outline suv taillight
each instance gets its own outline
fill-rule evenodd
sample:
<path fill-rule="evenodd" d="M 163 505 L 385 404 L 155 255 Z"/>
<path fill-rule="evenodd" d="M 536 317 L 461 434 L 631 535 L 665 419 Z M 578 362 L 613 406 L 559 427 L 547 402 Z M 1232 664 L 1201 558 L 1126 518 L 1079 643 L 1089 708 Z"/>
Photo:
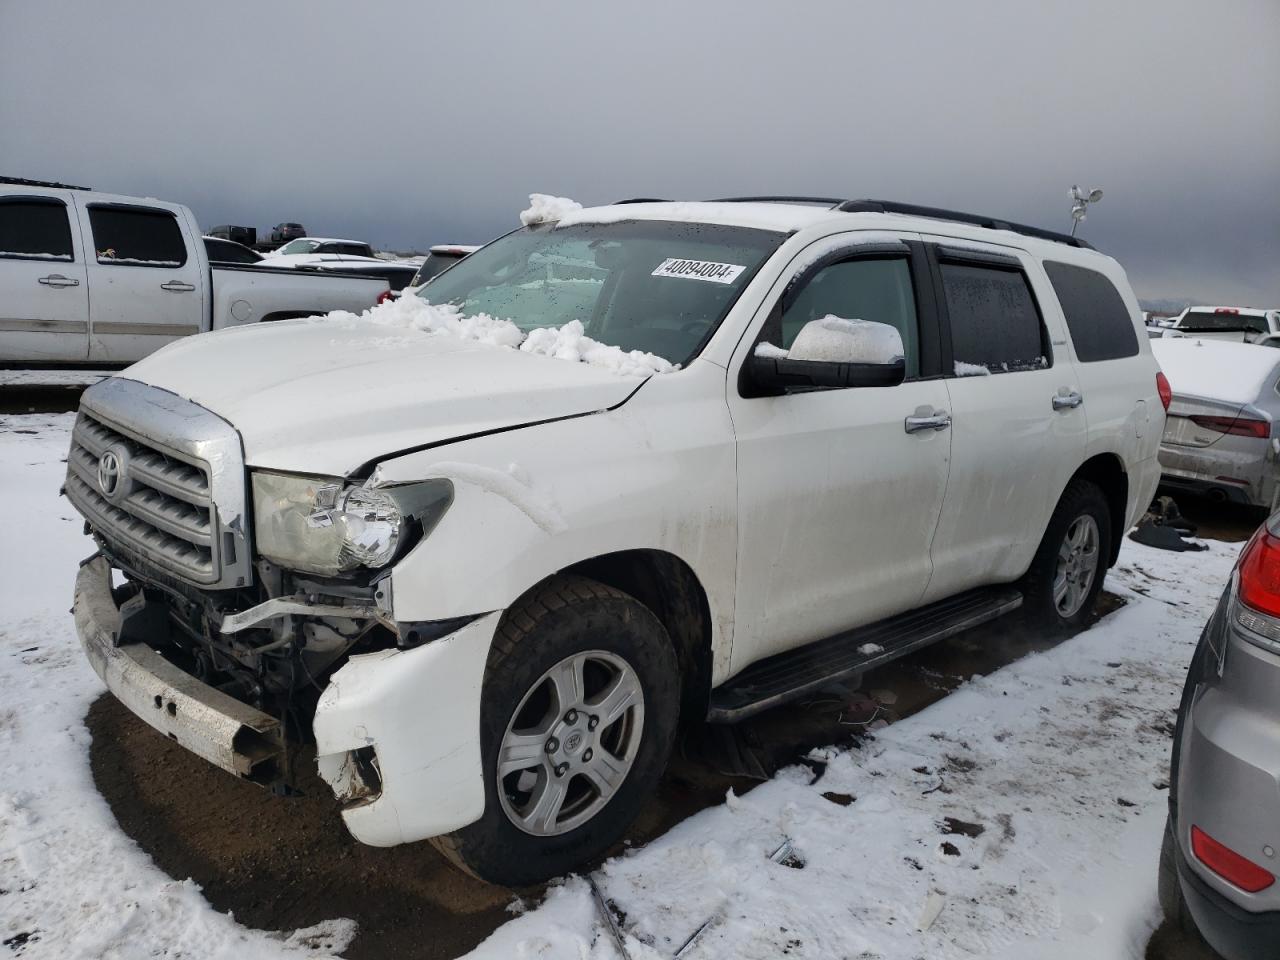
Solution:
<path fill-rule="evenodd" d="M 1170 406 L 1172 398 L 1172 392 L 1170 384 L 1166 376 L 1162 371 L 1158 371 L 1156 377 L 1156 384 L 1158 395 L 1166 413 Z"/>
<path fill-rule="evenodd" d="M 1264 526 L 1257 531 L 1244 550 L 1239 562 L 1239 575 L 1238 598 L 1243 605 L 1257 612 L 1273 617 L 1280 617 L 1280 539 L 1275 536 Z"/>
<path fill-rule="evenodd" d="M 385 290 L 378 294 L 376 302 L 379 305 L 384 303 L 388 300 L 393 298 L 393 292 L 390 290 Z"/>

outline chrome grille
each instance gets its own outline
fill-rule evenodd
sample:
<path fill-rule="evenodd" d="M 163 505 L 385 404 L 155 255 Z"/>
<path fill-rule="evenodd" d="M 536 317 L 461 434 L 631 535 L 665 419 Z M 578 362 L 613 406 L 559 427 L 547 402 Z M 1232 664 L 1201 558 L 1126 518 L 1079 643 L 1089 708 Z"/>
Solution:
<path fill-rule="evenodd" d="M 68 459 L 66 493 L 94 529 L 110 543 L 121 544 L 143 554 L 148 560 L 165 570 L 201 585 L 214 584 L 220 577 L 216 510 L 211 497 L 208 465 L 122 431 L 82 408 L 74 428 Z M 108 498 L 99 481 L 100 458 L 109 450 L 124 458 L 124 487 L 119 495 Z"/>

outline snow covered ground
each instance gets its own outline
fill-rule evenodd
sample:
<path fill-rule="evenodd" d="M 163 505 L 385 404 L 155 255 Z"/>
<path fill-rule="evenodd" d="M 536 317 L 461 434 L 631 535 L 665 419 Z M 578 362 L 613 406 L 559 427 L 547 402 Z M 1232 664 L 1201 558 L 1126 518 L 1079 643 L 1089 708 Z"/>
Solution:
<path fill-rule="evenodd" d="M 615 907 L 631 958 L 668 958 L 701 928 L 684 957 L 1026 958 L 1138 958 L 1156 921 L 1155 867 L 1165 812 L 1168 741 L 1183 674 L 1198 633 L 1229 573 L 1238 547 L 1214 542 L 1207 553 L 1167 554 L 1127 542 L 1108 586 L 1130 602 L 1089 632 L 967 684 L 930 708 L 878 732 L 857 750 L 824 752 L 825 770 L 815 783 L 809 767 L 790 768 L 749 794 L 694 816 L 652 843 L 606 863 L 594 878 Z M 15 958 L 233 957 L 237 960 L 340 954 L 356 933 L 335 902 L 333 920 L 316 928 L 272 934 L 247 929 L 209 908 L 192 882 L 166 877 L 120 829 L 90 779 L 85 711 L 102 688 L 80 654 L 68 610 L 76 562 L 92 550 L 70 505 L 58 497 L 71 414 L 0 416 L 0 499 L 8 505 L 0 546 L 0 903 L 0 938 Z M 617 958 L 585 879 L 572 877 L 497 931 L 473 957 Z"/>

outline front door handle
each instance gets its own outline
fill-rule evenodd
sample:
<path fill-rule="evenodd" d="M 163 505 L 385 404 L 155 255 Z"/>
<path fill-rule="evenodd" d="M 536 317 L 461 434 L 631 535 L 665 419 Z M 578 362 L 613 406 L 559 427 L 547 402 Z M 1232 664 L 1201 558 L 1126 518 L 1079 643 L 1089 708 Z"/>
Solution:
<path fill-rule="evenodd" d="M 178 281 L 170 281 L 160 285 L 162 289 L 172 292 L 190 292 L 195 290 L 195 286 L 189 283 Z"/>
<path fill-rule="evenodd" d="M 79 280 L 58 274 L 54 274 L 38 278 L 38 282 L 43 285 L 54 287 L 67 287 L 79 285 Z"/>
<path fill-rule="evenodd" d="M 1055 411 L 1079 407 L 1083 401 L 1082 395 L 1077 390 L 1064 393 L 1059 393 L 1052 398 L 1052 406 Z"/>
<path fill-rule="evenodd" d="M 952 417 L 942 410 L 928 415 L 915 415 L 907 416 L 904 421 L 904 428 L 906 433 L 911 434 L 922 431 L 929 430 L 937 431 L 948 429 L 952 423 Z"/>

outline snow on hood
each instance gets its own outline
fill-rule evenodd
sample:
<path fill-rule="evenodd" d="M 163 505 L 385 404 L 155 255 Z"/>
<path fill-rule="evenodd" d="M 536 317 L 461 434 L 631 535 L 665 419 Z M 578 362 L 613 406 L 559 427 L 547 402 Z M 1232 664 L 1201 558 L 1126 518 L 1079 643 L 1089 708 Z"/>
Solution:
<path fill-rule="evenodd" d="M 1270 380 L 1274 379 L 1280 360 L 1280 350 L 1264 346 L 1190 337 L 1151 339 L 1151 348 L 1175 395 L 1208 399 L 1240 404 L 1255 402 Z"/>
<path fill-rule="evenodd" d="M 161 387 L 211 410 L 240 430 L 249 466 L 341 476 L 368 462 L 411 447 L 441 443 L 469 435 L 605 410 L 625 401 L 644 380 L 620 375 L 598 364 L 551 359 L 537 351 L 511 348 L 520 332 L 506 321 L 456 317 L 441 309 L 418 310 L 410 306 L 371 312 L 361 317 L 345 314 L 232 328 L 178 341 L 130 367 L 121 376 Z M 423 326 L 388 321 L 409 315 L 419 318 Z M 418 300 L 410 296 L 384 306 Z"/>
<path fill-rule="evenodd" d="M 518 348 L 521 352 L 599 367 L 621 376 L 640 377 L 672 372 L 678 368 L 664 358 L 641 351 L 624 351 L 620 348 L 598 342 L 586 336 L 581 321 L 574 320 L 560 327 L 537 328 L 526 334 L 509 320 L 495 318 L 487 314 L 464 315 L 453 304 L 433 305 L 417 296 L 402 296 L 369 309 L 359 316 L 345 311 L 334 312 L 327 317 L 329 323 L 348 323 L 361 320 L 392 327 L 405 327 L 437 335 L 476 342 L 497 347 Z"/>
<path fill-rule="evenodd" d="M 520 219 L 522 225 L 527 226 L 558 221 L 570 213 L 583 209 L 581 204 L 568 198 L 536 193 L 529 194 L 530 207 L 521 212 Z"/>

